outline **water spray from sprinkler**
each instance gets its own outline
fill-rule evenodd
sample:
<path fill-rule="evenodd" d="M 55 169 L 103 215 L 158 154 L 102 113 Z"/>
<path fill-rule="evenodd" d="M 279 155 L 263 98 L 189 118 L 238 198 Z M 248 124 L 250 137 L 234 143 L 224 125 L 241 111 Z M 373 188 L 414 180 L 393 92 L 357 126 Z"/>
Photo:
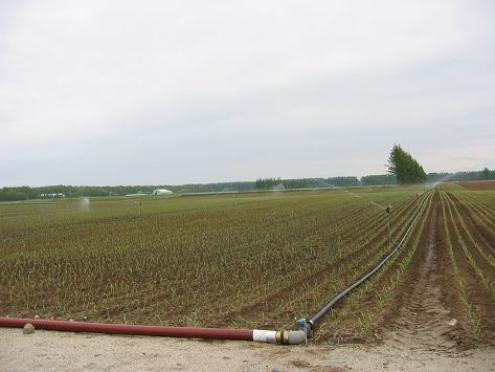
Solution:
<path fill-rule="evenodd" d="M 388 245 L 390 248 L 391 244 L 391 224 L 390 220 L 391 216 L 391 211 L 392 207 L 393 206 L 389 205 L 386 207 L 383 206 L 373 201 L 370 201 L 369 205 L 373 205 L 379 208 L 385 212 L 387 216 L 388 236 Z"/>
<path fill-rule="evenodd" d="M 388 236 L 388 246 L 392 245 L 391 244 L 391 224 L 390 220 L 391 212 L 391 205 L 390 205 L 386 207 L 374 201 L 370 201 L 369 204 L 370 206 L 374 206 L 386 212 L 387 216 Z M 325 185 L 342 191 L 345 192 L 354 197 L 363 199 L 363 196 L 359 195 L 341 187 L 323 182 Z"/>
<path fill-rule="evenodd" d="M 391 205 L 390 205 L 386 207 L 374 201 L 370 201 L 369 204 L 370 206 L 374 206 L 386 212 L 387 217 L 388 235 L 388 246 L 392 245 L 391 244 L 391 220 L 390 222 L 391 214 Z M 341 187 L 323 182 L 325 185 L 342 191 L 345 192 L 354 197 L 363 199 L 363 196 L 359 195 Z"/>
<path fill-rule="evenodd" d="M 80 212 L 86 213 L 89 212 L 90 208 L 90 201 L 88 197 L 83 197 L 85 198 L 81 198 L 79 204 L 79 208 Z"/>
<path fill-rule="evenodd" d="M 357 198 L 363 199 L 363 196 L 360 195 L 350 191 L 344 188 L 331 184 L 330 184 L 323 181 L 321 182 L 328 187 L 330 187 L 345 192 L 354 197 Z M 390 206 L 388 207 L 383 206 L 378 203 L 374 201 L 370 201 L 369 204 L 377 207 L 381 209 L 382 210 L 388 210 L 387 213 L 390 213 Z"/>
<path fill-rule="evenodd" d="M 138 215 L 140 216 L 142 211 L 142 202 L 141 200 L 137 200 L 127 199 L 130 203 L 134 204 L 137 208 Z"/>
<path fill-rule="evenodd" d="M 141 201 L 138 201 L 136 202 L 138 206 L 138 212 L 139 216 L 141 215 L 142 205 Z"/>

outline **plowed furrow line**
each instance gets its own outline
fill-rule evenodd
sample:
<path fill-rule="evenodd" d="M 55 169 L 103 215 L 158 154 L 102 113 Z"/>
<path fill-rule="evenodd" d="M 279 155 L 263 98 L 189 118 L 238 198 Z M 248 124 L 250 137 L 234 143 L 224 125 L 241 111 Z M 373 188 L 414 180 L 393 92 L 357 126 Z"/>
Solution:
<path fill-rule="evenodd" d="M 459 220 L 459 216 L 454 215 L 453 211 L 454 207 L 452 201 L 449 199 L 447 194 L 445 194 L 445 199 L 449 218 L 456 238 L 455 241 L 460 249 L 464 254 L 464 262 L 467 262 L 473 275 L 475 275 L 485 288 L 489 291 L 491 295 L 495 297 L 495 292 L 491 288 L 495 289 L 495 286 L 492 287 L 491 272 L 494 269 L 487 265 L 485 261 L 477 249 L 470 248 L 470 244 L 468 244 L 465 235 L 461 233 L 462 225 Z"/>
<path fill-rule="evenodd" d="M 471 256 L 474 261 L 472 265 L 474 270 L 481 271 L 479 275 L 480 275 L 484 278 L 488 279 L 483 273 L 495 279 L 495 260 L 491 254 L 486 252 L 482 247 L 473 237 L 471 231 L 476 231 L 476 229 L 471 230 L 466 226 L 465 215 L 460 214 L 457 208 L 455 200 L 450 193 L 446 193 L 446 198 L 453 213 L 452 220 L 455 230 L 459 237 L 459 241 L 466 252 L 469 260 L 471 260 Z"/>
<path fill-rule="evenodd" d="M 495 335 L 495 320 L 492 315 L 495 314 L 495 302 L 486 283 L 480 283 L 481 279 L 479 273 L 475 268 L 476 262 L 469 258 L 469 253 L 462 244 L 462 238 L 459 233 L 452 214 L 452 209 L 449 202 L 444 193 L 442 193 L 442 197 L 444 216 L 444 222 L 448 245 L 451 252 L 450 254 L 453 261 L 456 281 L 459 290 L 460 300 L 463 304 L 471 326 L 472 331 L 475 336 L 486 335 Z M 452 225 L 452 230 L 447 226 Z"/>
<path fill-rule="evenodd" d="M 301 287 L 305 287 L 307 282 L 318 283 L 328 275 L 332 276 L 336 275 L 334 271 L 345 262 L 351 262 L 358 257 L 363 251 L 365 253 L 358 263 L 369 261 L 369 257 L 373 255 L 374 251 L 373 247 L 377 244 L 382 244 L 383 240 L 387 233 L 387 227 L 383 226 L 381 230 L 364 245 L 360 247 L 357 251 L 350 253 L 325 267 L 317 272 L 302 278 L 291 284 L 282 288 L 263 298 L 258 300 L 254 303 L 246 305 L 241 308 L 225 314 L 221 317 L 230 319 L 239 317 L 246 318 L 258 312 L 260 307 L 271 307 L 273 303 L 285 299 L 292 293 L 300 292 Z M 410 208 L 401 210 L 399 216 L 401 222 L 398 228 L 404 226 L 410 216 L 414 212 L 414 208 Z M 406 218 L 401 216 L 406 213 Z"/>
<path fill-rule="evenodd" d="M 495 228 L 495 221 L 494 223 L 495 218 L 489 217 L 486 213 L 486 207 L 481 207 L 476 200 L 468 196 L 465 196 L 465 199 L 466 203 L 480 222 L 486 226 L 488 230 L 493 231 Z"/>

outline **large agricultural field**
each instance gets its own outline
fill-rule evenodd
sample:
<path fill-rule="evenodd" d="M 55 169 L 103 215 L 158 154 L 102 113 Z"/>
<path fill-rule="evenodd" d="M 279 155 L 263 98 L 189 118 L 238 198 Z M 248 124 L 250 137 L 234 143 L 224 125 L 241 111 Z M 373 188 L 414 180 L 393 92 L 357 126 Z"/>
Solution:
<path fill-rule="evenodd" d="M 416 215 L 420 216 L 404 245 L 373 277 L 332 310 L 319 325 L 312 340 L 316 342 L 358 342 L 382 339 L 383 334 L 412 335 L 428 321 L 430 332 L 423 337 L 435 338 L 431 332 L 446 335 L 456 346 L 469 347 L 495 340 L 495 189 L 471 190 L 458 184 L 443 184 L 427 190 L 415 187 L 235 194 L 180 197 L 92 199 L 88 202 L 75 199 L 0 204 L 0 316 L 68 319 L 114 323 L 279 329 L 293 328 L 296 319 L 314 315 L 331 297 L 366 273 L 399 242 Z M 391 206 L 390 229 L 383 207 Z"/>

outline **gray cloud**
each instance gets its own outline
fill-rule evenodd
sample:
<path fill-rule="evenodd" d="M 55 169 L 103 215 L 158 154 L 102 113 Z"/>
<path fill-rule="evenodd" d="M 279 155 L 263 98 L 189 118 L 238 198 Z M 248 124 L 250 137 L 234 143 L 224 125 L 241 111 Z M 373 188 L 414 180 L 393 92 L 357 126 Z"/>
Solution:
<path fill-rule="evenodd" d="M 200 182 L 253 179 L 263 176 L 302 177 L 382 173 L 389 148 L 397 142 L 415 154 L 429 171 L 476 169 L 484 166 L 495 167 L 495 140 L 492 127 L 495 114 L 495 44 L 494 7 L 490 1 L 435 1 L 431 2 L 361 1 L 306 2 L 298 1 L 221 2 L 179 1 L 175 2 L 5 1 L 0 4 L 0 154 L 0 185 L 69 183 L 74 184 L 128 184 Z"/>

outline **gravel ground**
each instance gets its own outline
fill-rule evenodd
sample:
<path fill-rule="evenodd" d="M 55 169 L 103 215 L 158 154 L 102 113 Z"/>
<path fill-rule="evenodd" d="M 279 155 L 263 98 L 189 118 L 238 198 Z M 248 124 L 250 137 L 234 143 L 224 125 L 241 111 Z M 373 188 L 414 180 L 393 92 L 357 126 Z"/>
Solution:
<path fill-rule="evenodd" d="M 192 340 L 151 337 L 117 336 L 94 334 L 82 334 L 48 331 L 37 331 L 33 334 L 24 335 L 21 329 L 0 329 L 0 372 L 17 371 L 157 371 L 172 370 L 183 371 L 213 370 L 244 371 L 286 371 L 290 370 L 339 371 L 355 370 L 360 371 L 385 370 L 396 371 L 400 370 L 413 371 L 495 371 L 495 349 L 486 348 L 462 352 L 445 352 L 422 350 L 412 350 L 405 344 L 384 344 L 380 346 L 282 346 L 233 341 L 229 342 Z"/>

